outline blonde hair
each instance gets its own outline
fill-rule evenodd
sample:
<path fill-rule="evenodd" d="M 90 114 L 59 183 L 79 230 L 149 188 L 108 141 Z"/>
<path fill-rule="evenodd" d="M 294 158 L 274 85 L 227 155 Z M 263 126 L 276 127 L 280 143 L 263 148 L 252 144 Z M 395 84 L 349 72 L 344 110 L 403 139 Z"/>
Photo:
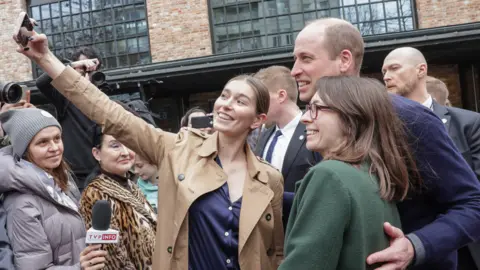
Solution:
<path fill-rule="evenodd" d="M 295 80 L 291 75 L 291 71 L 289 68 L 282 66 L 272 66 L 260 70 L 253 76 L 262 81 L 271 93 L 277 92 L 280 89 L 284 89 L 286 92 L 289 99 L 294 102 L 297 102 L 298 96 L 298 91 L 297 84 Z"/>

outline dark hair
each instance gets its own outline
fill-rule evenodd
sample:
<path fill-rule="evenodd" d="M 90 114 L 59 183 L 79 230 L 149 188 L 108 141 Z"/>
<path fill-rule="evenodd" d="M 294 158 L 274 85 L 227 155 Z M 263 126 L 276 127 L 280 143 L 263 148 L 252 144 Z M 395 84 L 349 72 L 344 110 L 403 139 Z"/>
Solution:
<path fill-rule="evenodd" d="M 72 58 L 71 60 L 74 62 L 79 60 L 80 56 L 83 55 L 89 59 L 93 59 L 96 58 L 100 61 L 99 62 L 97 69 L 98 70 L 101 68 L 102 64 L 102 60 L 100 54 L 92 47 L 80 47 L 73 53 Z"/>
<path fill-rule="evenodd" d="M 234 77 L 227 82 L 227 84 L 233 81 L 243 81 L 248 84 L 253 91 L 255 96 L 256 102 L 256 114 L 267 114 L 269 109 L 270 101 L 270 96 L 267 88 L 262 82 L 262 81 L 256 78 L 251 75 L 240 75 L 235 77 Z"/>
<path fill-rule="evenodd" d="M 95 128 L 93 142 L 93 147 L 98 149 L 102 149 L 101 148 L 105 134 L 102 132 L 102 128 L 96 124 Z M 99 163 L 97 162 L 96 166 L 94 168 L 90 174 L 86 177 L 85 183 L 85 187 L 92 181 L 96 178 L 101 174 L 101 168 Z M 137 112 L 124 103 L 118 100 L 113 100 L 113 102 L 115 102 L 134 115 L 140 118 L 140 117 Z"/>
<path fill-rule="evenodd" d="M 388 201 L 405 199 L 411 185 L 419 185 L 421 180 L 406 135 L 406 131 L 403 123 L 398 117 L 394 110 L 390 96 L 380 82 L 374 79 L 356 77 L 338 76 L 336 77 L 322 77 L 316 84 L 317 94 L 324 103 L 338 113 L 343 123 L 342 130 L 346 137 L 346 141 L 323 158 L 327 160 L 332 159 L 354 164 L 358 164 L 364 161 L 371 162 L 370 172 L 378 176 L 380 197 Z"/>
<path fill-rule="evenodd" d="M 189 118 L 191 114 L 196 113 L 202 113 L 206 115 L 207 113 L 207 112 L 199 107 L 193 107 L 189 109 L 181 119 L 180 126 L 183 127 L 187 127 L 189 123 Z"/>

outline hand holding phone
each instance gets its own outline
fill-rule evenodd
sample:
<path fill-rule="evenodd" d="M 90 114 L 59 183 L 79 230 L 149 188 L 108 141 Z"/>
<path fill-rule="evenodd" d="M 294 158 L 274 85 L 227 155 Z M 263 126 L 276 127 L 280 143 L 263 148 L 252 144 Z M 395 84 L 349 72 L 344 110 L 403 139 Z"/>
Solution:
<path fill-rule="evenodd" d="M 34 21 L 33 23 L 26 12 L 21 12 L 18 17 L 15 25 L 14 34 L 14 38 L 16 42 L 24 48 L 24 50 L 28 50 L 28 46 L 27 46 L 29 41 L 34 34 L 33 30 L 34 26 Z"/>

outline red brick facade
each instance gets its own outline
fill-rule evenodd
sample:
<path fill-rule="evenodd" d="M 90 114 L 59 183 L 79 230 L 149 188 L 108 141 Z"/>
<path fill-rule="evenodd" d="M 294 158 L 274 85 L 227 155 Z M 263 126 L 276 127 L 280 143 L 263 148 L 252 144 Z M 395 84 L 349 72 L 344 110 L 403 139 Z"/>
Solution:
<path fill-rule="evenodd" d="M 18 14 L 26 9 L 26 4 L 25 0 L 0 0 L 0 81 L 4 82 L 11 81 L 21 81 L 30 80 L 32 77 L 31 65 L 29 60 L 22 55 L 16 52 L 17 46 L 12 39 L 14 24 Z"/>
<path fill-rule="evenodd" d="M 476 22 L 480 21 L 480 0 L 416 0 L 416 9 L 419 28 L 428 28 Z"/>
<path fill-rule="evenodd" d="M 153 62 L 157 62 L 210 55 L 212 54 L 212 45 L 210 35 L 210 31 L 207 0 L 198 0 L 194 1 L 180 0 L 147 0 L 147 8 L 152 59 Z"/>

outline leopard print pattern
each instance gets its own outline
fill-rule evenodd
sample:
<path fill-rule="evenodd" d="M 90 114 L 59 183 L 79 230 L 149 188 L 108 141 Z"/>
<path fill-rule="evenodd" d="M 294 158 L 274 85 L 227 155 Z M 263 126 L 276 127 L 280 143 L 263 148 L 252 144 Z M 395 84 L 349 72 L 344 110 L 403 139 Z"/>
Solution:
<path fill-rule="evenodd" d="M 123 270 L 152 269 L 152 258 L 155 245 L 156 219 L 156 215 L 154 211 L 139 188 L 129 180 L 130 191 L 120 185 L 114 180 L 105 175 L 100 175 L 89 184 L 84 191 L 80 203 L 80 211 L 84 219 L 87 230 L 91 227 L 91 218 L 92 208 L 97 200 L 106 200 L 110 202 L 112 209 L 111 228 L 119 231 L 120 235 L 120 242 L 117 244 L 109 244 L 103 245 L 103 249 L 108 252 L 104 269 L 110 270 Z"/>

